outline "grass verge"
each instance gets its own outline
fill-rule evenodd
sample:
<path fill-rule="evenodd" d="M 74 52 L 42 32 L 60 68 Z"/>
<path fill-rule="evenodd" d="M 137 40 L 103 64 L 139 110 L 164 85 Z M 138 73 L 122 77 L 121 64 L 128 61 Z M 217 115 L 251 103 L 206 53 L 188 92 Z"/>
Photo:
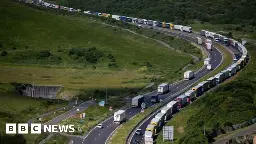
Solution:
<path fill-rule="evenodd" d="M 134 127 L 138 124 L 138 122 L 142 120 L 147 116 L 153 111 L 157 109 L 161 105 L 156 105 L 154 106 L 149 108 L 145 110 L 143 110 L 145 111 L 136 115 L 136 116 L 129 120 L 117 129 L 110 139 L 109 142 L 109 144 L 124 144 L 126 143 L 126 139 L 129 134 Z"/>
<path fill-rule="evenodd" d="M 55 135 L 45 142 L 45 144 L 68 144 L 69 143 L 69 139 L 65 136 L 59 134 L 55 134 Z"/>
<path fill-rule="evenodd" d="M 103 120 L 111 114 L 111 111 L 110 113 L 107 106 L 103 107 L 96 105 L 98 106 L 91 106 L 85 110 L 70 118 L 64 120 L 59 123 L 62 125 L 68 125 L 70 124 L 75 125 L 75 133 L 71 133 L 74 135 L 82 135 L 90 130 L 90 129 Z M 86 116 L 85 118 L 80 118 L 80 114 L 85 112 Z M 81 129 L 81 131 L 78 130 Z"/>
<path fill-rule="evenodd" d="M 175 144 L 196 143 L 210 143 L 214 141 L 214 137 L 224 133 L 224 134 L 228 132 L 232 125 L 238 124 L 248 120 L 254 118 L 256 114 L 255 107 L 255 101 L 256 97 L 255 92 L 255 87 L 256 87 L 254 83 L 256 80 L 254 76 L 255 74 L 255 56 L 256 52 L 255 49 L 256 45 L 249 44 L 245 46 L 251 55 L 251 62 L 242 71 L 237 74 L 238 75 L 236 80 L 230 81 L 228 83 L 224 83 L 213 92 L 215 93 L 208 93 L 204 96 L 185 108 L 180 112 L 170 121 L 165 125 L 174 126 L 174 133 Z M 157 139 L 157 143 L 161 143 L 166 144 L 170 142 L 162 142 L 162 131 Z M 203 134 L 203 129 L 205 126 L 206 135 Z"/>
<path fill-rule="evenodd" d="M 132 119 L 128 121 L 128 122 L 124 124 L 119 128 L 118 129 L 112 137 L 110 143 L 125 143 L 125 141 L 126 139 L 133 127 L 135 127 L 138 122 L 139 122 L 146 116 L 154 110 L 154 108 L 152 108 L 147 110 L 147 114 L 141 115 L 143 114 L 140 114 L 136 116 Z M 217 44 L 218 45 L 215 45 L 220 51 L 223 55 L 223 63 L 217 69 L 204 79 L 206 79 L 216 74 L 220 71 L 227 67 L 227 66 L 231 64 L 233 59 L 232 56 L 225 47 L 222 46 Z M 197 111 L 198 108 L 195 107 L 193 110 L 189 109 L 189 111 L 182 111 L 179 113 L 188 113 L 188 115 L 184 116 L 186 117 L 178 118 L 176 122 L 174 122 L 176 126 L 177 125 L 182 124 L 182 122 L 183 122 L 189 118 L 189 114 L 195 111 Z M 175 137 L 177 137 L 181 136 L 181 133 L 175 133 Z M 179 131 L 183 131 L 185 130 L 181 127 L 178 127 Z"/>

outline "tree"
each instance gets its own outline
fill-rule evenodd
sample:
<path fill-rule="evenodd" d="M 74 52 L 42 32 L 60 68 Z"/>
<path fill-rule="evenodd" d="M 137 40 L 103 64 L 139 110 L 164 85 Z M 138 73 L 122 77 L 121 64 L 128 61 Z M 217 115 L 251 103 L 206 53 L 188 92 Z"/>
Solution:
<path fill-rule="evenodd" d="M 1 52 L 1 57 L 4 57 L 8 55 L 7 50 L 6 52 L 5 50 Z"/>

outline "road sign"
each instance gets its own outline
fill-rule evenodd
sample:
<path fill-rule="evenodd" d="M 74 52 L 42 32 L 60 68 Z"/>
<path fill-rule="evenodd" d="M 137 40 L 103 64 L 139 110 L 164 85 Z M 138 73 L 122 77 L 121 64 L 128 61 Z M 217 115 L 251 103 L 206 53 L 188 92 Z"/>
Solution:
<path fill-rule="evenodd" d="M 104 108 L 105 102 L 106 101 L 100 101 L 99 104 L 99 106 L 103 106 Z"/>
<path fill-rule="evenodd" d="M 174 127 L 172 126 L 164 126 L 163 129 L 163 141 L 166 140 L 168 140 L 173 141 L 174 129 Z"/>
<path fill-rule="evenodd" d="M 143 102 L 141 105 L 141 108 L 144 109 L 146 108 L 146 103 Z"/>

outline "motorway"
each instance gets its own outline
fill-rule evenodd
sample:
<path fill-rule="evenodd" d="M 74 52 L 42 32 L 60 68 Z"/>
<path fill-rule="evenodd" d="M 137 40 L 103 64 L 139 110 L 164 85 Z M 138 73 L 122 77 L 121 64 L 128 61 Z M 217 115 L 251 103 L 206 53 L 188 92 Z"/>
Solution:
<path fill-rule="evenodd" d="M 147 118 L 146 120 L 141 123 L 140 124 L 138 128 L 142 130 L 142 134 L 145 131 L 147 126 L 157 113 L 156 111 L 156 113 Z M 142 144 L 144 140 L 144 139 L 143 135 L 135 135 L 134 132 L 133 132 L 130 139 L 132 140 L 129 142 L 137 141 Z M 234 48 L 230 46 L 228 47 L 227 47 L 233 55 L 233 58 L 235 54 L 238 55 L 240 56 L 238 57 L 241 57 L 241 53 L 237 50 Z M 211 57 L 212 55 L 215 62 L 215 60 L 218 61 L 213 64 L 214 66 L 215 68 L 217 63 L 218 65 L 219 60 L 215 58 L 217 58 L 218 57 L 214 57 L 216 53 L 211 53 Z M 201 77 L 205 74 L 204 72 L 200 72 Z M 175 96 L 172 96 L 172 98 L 173 100 Z"/>
<path fill-rule="evenodd" d="M 75 144 L 104 144 L 119 125 L 113 123 L 113 117 L 110 117 L 103 122 L 103 129 L 94 128 L 86 135 L 82 139 L 78 137 L 71 137 L 72 142 Z M 201 78 L 211 72 L 207 70 L 205 66 L 203 68 L 196 72 L 195 74 L 195 78 L 191 80 L 187 81 L 181 81 L 177 83 L 169 85 L 171 90 L 169 93 L 160 96 L 159 98 L 163 100 L 163 99 L 168 98 L 167 97 L 172 99 L 177 96 L 177 93 L 185 89 L 189 88 L 192 84 L 196 82 Z M 223 59 L 222 55 L 217 49 L 213 47 L 212 51 L 209 51 L 210 56 L 212 65 L 213 70 L 214 69 L 220 65 Z M 166 33 L 166 34 L 179 37 L 193 42 L 196 43 L 197 39 L 196 41 L 195 35 L 184 33 L 177 33 L 171 32 L 167 29 L 168 33 Z M 129 119 L 141 112 L 141 108 L 128 108 L 127 110 L 126 108 L 127 119 Z M 150 98 L 152 95 L 156 95 L 155 91 L 152 92 L 145 95 L 145 99 L 148 106 L 151 106 Z M 156 29 L 161 30 L 166 30 L 164 29 L 158 28 Z M 146 27 L 148 26 L 144 26 L 142 27 Z"/>

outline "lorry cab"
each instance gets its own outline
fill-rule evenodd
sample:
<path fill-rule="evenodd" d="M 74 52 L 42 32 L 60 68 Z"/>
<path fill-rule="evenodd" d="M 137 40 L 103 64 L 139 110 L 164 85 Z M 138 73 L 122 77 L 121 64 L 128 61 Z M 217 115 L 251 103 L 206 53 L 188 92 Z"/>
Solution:
<path fill-rule="evenodd" d="M 194 87 L 192 89 L 194 92 L 195 90 L 196 96 L 197 97 L 203 94 L 203 89 L 201 85 L 198 85 Z"/>

